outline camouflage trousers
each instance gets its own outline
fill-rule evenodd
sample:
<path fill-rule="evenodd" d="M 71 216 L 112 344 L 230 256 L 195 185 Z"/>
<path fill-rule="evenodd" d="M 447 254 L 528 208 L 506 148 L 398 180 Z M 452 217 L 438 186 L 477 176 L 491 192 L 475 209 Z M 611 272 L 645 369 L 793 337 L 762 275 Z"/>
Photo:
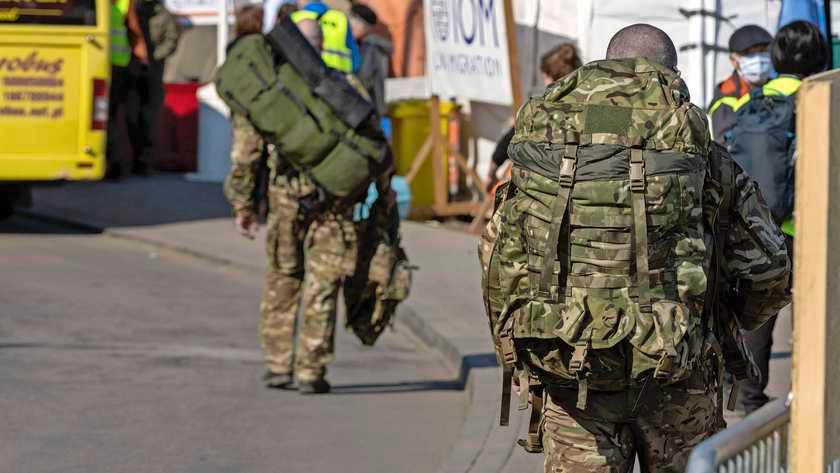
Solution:
<path fill-rule="evenodd" d="M 299 197 L 312 191 L 312 184 L 304 179 L 280 177 L 269 191 L 270 206 L 267 243 L 268 262 L 261 306 L 260 338 L 267 368 L 274 373 L 294 373 L 299 381 L 311 381 L 323 377 L 326 372 L 326 365 L 334 359 L 334 339 L 338 294 L 343 278 L 353 270 L 356 258 L 356 237 L 354 225 L 349 215 L 327 211 L 319 213 L 305 228 L 299 217 Z M 298 323 L 299 311 L 303 319 Z"/>
<path fill-rule="evenodd" d="M 717 391 L 717 375 L 708 370 L 698 370 L 692 377 L 675 385 L 664 386 L 652 381 L 645 388 L 641 386 L 618 392 L 589 391 L 586 410 L 576 409 L 578 390 L 549 388 L 544 411 L 543 441 L 546 473 L 628 473 L 632 471 L 637 454 L 642 472 L 659 473 L 682 473 L 685 469 L 691 450 L 698 444 L 724 427 Z"/>

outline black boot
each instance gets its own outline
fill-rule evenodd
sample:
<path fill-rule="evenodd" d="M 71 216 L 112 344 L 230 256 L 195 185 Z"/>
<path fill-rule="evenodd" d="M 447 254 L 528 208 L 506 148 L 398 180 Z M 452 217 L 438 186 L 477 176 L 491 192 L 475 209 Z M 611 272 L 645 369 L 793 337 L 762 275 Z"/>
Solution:
<path fill-rule="evenodd" d="M 285 389 L 291 386 L 293 382 L 293 376 L 290 374 L 275 373 L 268 370 L 262 378 L 263 382 L 265 383 L 266 387 L 274 389 Z"/>
<path fill-rule="evenodd" d="M 298 389 L 300 393 L 304 395 L 317 394 L 322 394 L 329 393 L 331 388 L 330 384 L 323 378 L 319 378 L 311 381 L 298 381 Z"/>

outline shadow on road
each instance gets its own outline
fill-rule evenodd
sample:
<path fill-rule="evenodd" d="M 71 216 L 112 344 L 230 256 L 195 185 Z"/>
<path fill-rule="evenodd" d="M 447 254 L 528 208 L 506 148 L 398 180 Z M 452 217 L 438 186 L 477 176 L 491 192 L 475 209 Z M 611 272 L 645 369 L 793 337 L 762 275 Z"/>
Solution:
<path fill-rule="evenodd" d="M 178 174 L 163 174 L 145 178 L 134 177 L 119 181 L 77 182 L 45 187 L 37 187 L 33 190 L 34 212 L 74 221 L 81 221 L 108 228 L 158 225 L 231 217 L 231 209 L 224 196 L 221 183 L 193 182 Z"/>
<path fill-rule="evenodd" d="M 436 380 L 409 382 L 336 385 L 332 386 L 332 394 L 340 395 L 355 394 L 379 394 L 434 391 L 460 391 L 465 389 L 466 383 L 470 370 L 474 369 L 493 368 L 498 366 L 495 353 L 475 353 L 463 357 L 457 378 L 447 380 Z"/>
<path fill-rule="evenodd" d="M 97 234 L 101 232 L 89 227 L 77 225 L 69 225 L 64 222 L 51 221 L 50 219 L 36 218 L 29 217 L 25 215 L 17 214 L 5 219 L 0 220 L 0 235 L 6 234 L 11 235 L 74 235 Z"/>
<path fill-rule="evenodd" d="M 449 391 L 464 390 L 464 385 L 457 379 L 450 380 L 438 380 L 411 382 L 387 383 L 356 384 L 342 385 L 333 385 L 331 393 L 335 395 L 360 394 L 381 394 L 432 391 Z"/>

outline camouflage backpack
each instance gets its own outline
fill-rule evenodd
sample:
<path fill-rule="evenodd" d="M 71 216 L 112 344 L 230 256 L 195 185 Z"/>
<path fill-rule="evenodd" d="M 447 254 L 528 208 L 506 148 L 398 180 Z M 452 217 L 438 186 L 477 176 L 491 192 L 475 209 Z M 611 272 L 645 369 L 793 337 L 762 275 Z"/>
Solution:
<path fill-rule="evenodd" d="M 357 224 L 359 246 L 356 268 L 352 275 L 345 279 L 343 293 L 347 312 L 346 327 L 354 332 L 363 344 L 369 346 L 374 345 L 385 329 L 392 325 L 397 306 L 409 296 L 412 282 L 412 268 L 404 250 L 400 245 L 399 218 L 395 206 L 387 210 L 384 198 L 379 198 L 371 208 L 369 218 Z"/>
<path fill-rule="evenodd" d="M 480 245 L 486 303 L 497 350 L 506 375 L 503 398 L 509 401 L 512 366 L 527 374 L 522 380 L 578 389 L 578 406 L 585 409 L 588 390 L 622 390 L 637 382 L 673 383 L 687 378 L 703 359 L 708 332 L 703 313 L 712 254 L 705 238 L 702 201 L 710 143 L 707 122 L 702 111 L 689 103 L 687 88 L 676 72 L 643 59 L 592 62 L 550 86 L 542 97 L 532 98 L 519 112 L 509 154 L 514 163 L 511 182 L 498 195 L 498 207 Z"/>

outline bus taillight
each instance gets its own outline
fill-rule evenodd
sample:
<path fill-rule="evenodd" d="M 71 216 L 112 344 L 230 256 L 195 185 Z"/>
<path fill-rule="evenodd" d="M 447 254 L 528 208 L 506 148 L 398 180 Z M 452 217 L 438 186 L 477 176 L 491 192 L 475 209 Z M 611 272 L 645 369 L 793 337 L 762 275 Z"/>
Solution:
<path fill-rule="evenodd" d="M 106 80 L 102 79 L 93 79 L 93 104 L 91 130 L 104 130 L 107 128 L 108 116 L 108 109 L 109 105 L 108 100 L 108 89 Z"/>

